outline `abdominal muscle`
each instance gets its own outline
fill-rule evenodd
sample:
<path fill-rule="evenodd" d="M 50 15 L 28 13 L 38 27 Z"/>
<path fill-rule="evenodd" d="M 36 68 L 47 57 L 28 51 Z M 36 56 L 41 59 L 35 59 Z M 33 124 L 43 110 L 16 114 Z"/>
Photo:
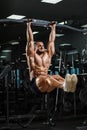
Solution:
<path fill-rule="evenodd" d="M 45 76 L 48 75 L 48 68 L 44 67 L 35 66 L 34 73 L 34 77 L 36 77 L 36 78 L 41 75 L 41 76 Z"/>
<path fill-rule="evenodd" d="M 30 79 L 36 78 L 36 84 L 38 88 L 41 92 L 45 92 L 48 88 L 47 84 L 46 86 L 46 80 L 48 76 L 49 78 L 48 72 L 48 68 L 44 67 L 40 66 L 42 67 L 36 66 L 35 65 L 35 69 L 31 71 L 33 73 L 30 73 L 30 77 L 33 77 Z"/>

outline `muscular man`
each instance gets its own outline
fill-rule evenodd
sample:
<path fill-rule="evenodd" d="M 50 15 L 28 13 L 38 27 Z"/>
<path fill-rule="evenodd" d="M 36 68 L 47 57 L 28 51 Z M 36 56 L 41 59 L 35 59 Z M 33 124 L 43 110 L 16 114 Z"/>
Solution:
<path fill-rule="evenodd" d="M 51 61 L 51 59 L 53 55 L 55 52 L 55 44 L 54 46 L 55 38 L 56 28 L 56 24 L 51 24 L 48 26 L 52 29 L 51 30 L 49 37 L 49 40 L 47 46 L 47 51 L 44 47 L 44 43 L 41 41 L 34 42 L 34 39 L 31 27 L 31 22 L 27 22 L 27 28 L 26 32 L 27 36 L 26 55 L 28 67 L 29 67 L 30 81 L 31 81 L 30 86 L 33 90 L 34 91 L 37 93 L 45 92 L 49 92 L 48 93 L 52 91 L 56 88 L 58 87 L 59 88 L 63 89 L 65 91 L 70 92 L 74 92 L 76 88 L 77 80 L 77 78 L 75 74 L 71 75 L 70 74 L 66 75 L 65 79 L 63 78 L 59 75 L 50 75 L 49 76 L 48 71 Z"/>

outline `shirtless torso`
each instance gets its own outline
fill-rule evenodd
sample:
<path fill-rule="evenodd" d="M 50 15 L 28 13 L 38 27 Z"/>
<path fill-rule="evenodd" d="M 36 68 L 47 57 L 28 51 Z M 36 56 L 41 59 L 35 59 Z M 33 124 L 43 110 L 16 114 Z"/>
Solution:
<path fill-rule="evenodd" d="M 35 53 L 33 58 L 30 58 L 31 69 L 33 72 L 33 77 L 37 77 L 41 75 L 46 76 L 48 73 L 49 65 L 50 67 L 51 58 L 48 54 L 47 52 L 43 52 L 43 54 L 41 55 L 39 55 Z"/>

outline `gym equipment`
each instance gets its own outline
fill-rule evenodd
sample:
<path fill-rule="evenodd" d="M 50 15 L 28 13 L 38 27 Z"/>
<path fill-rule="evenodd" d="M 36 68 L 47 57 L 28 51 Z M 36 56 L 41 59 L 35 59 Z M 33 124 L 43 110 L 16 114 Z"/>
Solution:
<path fill-rule="evenodd" d="M 33 26 L 40 26 L 45 27 L 49 27 L 49 24 L 53 23 L 51 21 L 36 19 L 30 19 L 31 22 Z M 29 20 L 27 19 L 18 19 L 20 20 L 16 19 L 0 19 L 0 24 L 4 24 L 13 23 L 25 23 Z M 53 22 L 57 24 L 55 25 L 59 28 L 65 28 L 70 29 L 75 31 L 82 32 L 82 33 L 87 32 L 87 29 L 83 30 L 85 29 L 80 29 L 73 27 L 70 26 L 65 24 L 65 25 L 60 24 L 56 21 Z"/>
<path fill-rule="evenodd" d="M 71 44 L 60 44 L 59 47 L 60 55 L 59 68 L 59 72 L 61 72 L 62 64 L 62 59 L 64 59 L 64 64 L 63 66 L 66 67 L 66 52 L 70 50 L 71 50 L 72 46 Z M 64 58 L 63 57 L 64 54 Z"/>
<path fill-rule="evenodd" d="M 79 68 L 75 67 L 74 62 L 74 55 L 77 55 L 78 54 L 78 50 L 74 49 L 72 50 L 67 53 L 65 53 L 69 56 L 71 56 L 72 62 L 71 60 L 72 64 L 70 71 L 71 74 L 76 73 L 74 74 L 79 74 Z"/>
<path fill-rule="evenodd" d="M 79 96 L 80 101 L 84 104 L 85 104 L 86 107 L 87 105 L 87 81 L 86 83 L 87 79 L 87 73 L 83 73 L 79 75 L 82 77 L 83 84 L 83 87 L 80 91 Z M 87 130 L 87 118 L 82 122 L 81 123 L 82 125 L 76 127 L 76 130 Z"/>
<path fill-rule="evenodd" d="M 0 79 L 2 79 L 4 77 L 5 78 L 5 82 L 6 94 L 6 127 L 2 128 L 0 128 L 1 129 L 10 129 L 9 124 L 9 99 L 8 86 L 8 73 L 9 73 L 11 69 L 10 65 L 9 65 L 5 66 L 5 67 L 1 73 L 0 75 Z"/>
<path fill-rule="evenodd" d="M 53 126 L 56 124 L 53 121 L 53 116 L 51 119 L 51 114 L 52 114 L 51 110 L 54 108 L 52 107 L 51 107 L 52 109 L 48 109 L 50 108 L 49 99 L 52 99 L 48 97 L 50 96 L 50 95 L 46 93 L 44 94 L 41 93 L 40 95 L 36 95 L 35 93 L 31 92 L 31 91 L 26 93 L 26 97 L 25 96 L 23 98 L 22 92 L 26 92 L 24 91 L 23 90 L 20 94 L 21 88 L 20 86 L 20 88 L 16 86 L 16 83 L 14 89 L 10 88 L 8 80 L 9 76 L 10 78 L 11 72 L 12 72 L 14 68 L 13 69 L 10 65 L 6 65 L 1 74 L 0 75 L 1 79 L 4 78 L 5 78 L 5 82 L 6 98 L 6 117 L 3 118 L 7 118 L 4 120 L 6 120 L 5 125 L 0 127 L 0 130 L 7 129 L 16 129 L 21 127 L 25 128 L 30 127 L 31 129 L 31 122 L 40 115 L 45 116 L 42 114 L 46 113 L 45 115 L 46 120 L 45 124 L 42 125 L 48 125 Z M 27 103 L 31 103 L 31 106 L 29 106 L 29 113 L 27 114 L 22 113 L 22 114 L 23 115 L 19 114 L 22 112 L 20 112 L 17 110 L 21 109 L 19 110 L 21 111 L 22 108 L 21 105 L 22 98 L 25 102 L 26 103 L 24 103 L 27 108 L 28 106 L 28 104 L 26 104 Z M 12 114 L 11 112 L 11 108 L 12 104 L 14 106 L 14 104 L 9 101 L 14 101 L 15 101 L 16 110 L 15 108 L 14 108 L 15 112 L 14 110 L 14 115 L 10 115 Z M 13 94 L 13 92 L 12 92 L 13 90 L 15 93 L 15 96 L 16 99 L 14 100 L 13 99 L 11 100 L 10 93 Z M 11 120 L 15 122 L 16 122 L 17 126 L 14 126 L 17 128 L 13 128 L 13 127 L 15 124 L 10 123 Z M 34 96 L 33 97 L 30 101 L 31 102 L 27 102 L 27 101 L 30 96 Z M 15 83 L 17 79 L 15 78 Z M 10 87 L 13 87 L 13 83 L 12 86 Z M 17 107 L 19 107 L 19 106 L 20 104 L 20 108 Z M 26 98 L 26 102 L 25 99 L 25 97 Z M 19 100 L 20 98 L 21 100 L 21 101 Z M 24 111 L 26 110 L 24 109 L 23 109 Z M 43 113 L 40 112 L 44 111 L 43 112 Z M 14 73 L 16 74 L 16 72 Z M 16 77 L 16 75 L 14 76 Z M 12 91 L 9 91 L 11 90 L 12 90 Z M 14 96 L 14 95 L 11 95 L 13 96 Z M 15 91 L 14 90 L 15 88 Z M 22 103 L 23 105 L 23 102 Z M 40 105 L 42 106 L 39 106 Z"/>
<path fill-rule="evenodd" d="M 5 67 L 1 73 L 0 74 L 0 79 L 1 79 L 7 75 L 11 69 L 10 65 L 9 65 L 5 66 Z"/>

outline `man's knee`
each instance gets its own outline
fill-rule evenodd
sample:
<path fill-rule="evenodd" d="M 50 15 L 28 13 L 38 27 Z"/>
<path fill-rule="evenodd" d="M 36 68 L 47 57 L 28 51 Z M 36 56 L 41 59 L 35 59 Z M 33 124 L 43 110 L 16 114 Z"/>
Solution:
<path fill-rule="evenodd" d="M 42 77 L 38 77 L 37 76 L 36 81 L 37 86 L 45 86 L 49 84 L 47 83 L 50 83 L 47 78 Z"/>
<path fill-rule="evenodd" d="M 46 78 L 45 81 L 47 84 L 48 85 L 50 86 L 51 84 L 51 82 L 49 78 Z"/>

